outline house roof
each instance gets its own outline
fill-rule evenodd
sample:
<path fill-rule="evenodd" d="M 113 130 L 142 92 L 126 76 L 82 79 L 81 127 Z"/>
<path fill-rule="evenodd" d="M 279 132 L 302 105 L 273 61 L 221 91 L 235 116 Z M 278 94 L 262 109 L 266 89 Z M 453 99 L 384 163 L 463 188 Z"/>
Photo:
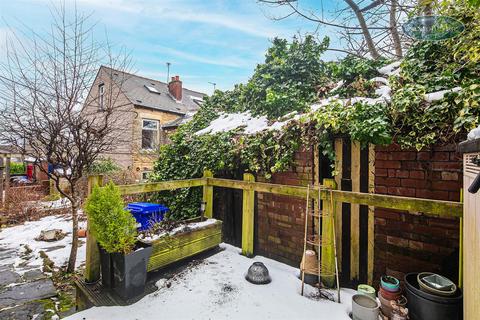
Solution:
<path fill-rule="evenodd" d="M 101 67 L 113 72 L 113 78 L 120 84 L 124 93 L 134 106 L 144 107 L 174 113 L 181 115 L 198 110 L 206 94 L 191 90 L 186 88 L 182 88 L 182 101 L 177 101 L 169 92 L 167 83 L 133 74 L 110 69 L 110 68 L 103 66 Z M 150 91 L 147 87 L 154 88 Z"/>

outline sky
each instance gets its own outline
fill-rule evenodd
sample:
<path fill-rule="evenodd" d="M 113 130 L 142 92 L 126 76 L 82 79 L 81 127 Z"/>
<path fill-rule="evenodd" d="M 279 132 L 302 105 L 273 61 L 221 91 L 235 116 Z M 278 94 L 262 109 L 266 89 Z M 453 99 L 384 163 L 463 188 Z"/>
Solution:
<path fill-rule="evenodd" d="M 185 87 L 210 94 L 215 82 L 217 89 L 227 90 L 237 83 L 244 82 L 251 76 L 256 65 L 263 61 L 265 52 L 274 37 L 291 39 L 294 35 L 308 33 L 317 30 L 317 25 L 295 16 L 278 22 L 270 18 L 282 16 L 283 10 L 259 4 L 256 0 L 76 0 L 77 10 L 91 15 L 90 22 L 95 25 L 94 31 L 96 40 L 101 41 L 108 37 L 109 42 L 117 48 L 123 47 L 130 53 L 134 64 L 133 71 L 140 75 L 163 81 L 167 79 L 167 62 L 171 63 L 170 76 L 179 75 Z M 0 50 L 4 50 L 5 39 L 11 33 L 26 27 L 31 28 L 40 33 L 47 33 L 52 21 L 50 10 L 57 2 L 50 0 L 0 0 Z M 325 12 L 332 11 L 338 4 L 338 0 L 303 0 L 302 4 L 318 11 L 323 7 Z M 323 27 L 316 32 L 321 37 L 329 35 L 335 47 L 335 31 Z M 324 54 L 326 60 L 335 59 L 338 54 L 331 51 Z M 64 0 L 68 11 L 76 5 L 74 1 Z"/>

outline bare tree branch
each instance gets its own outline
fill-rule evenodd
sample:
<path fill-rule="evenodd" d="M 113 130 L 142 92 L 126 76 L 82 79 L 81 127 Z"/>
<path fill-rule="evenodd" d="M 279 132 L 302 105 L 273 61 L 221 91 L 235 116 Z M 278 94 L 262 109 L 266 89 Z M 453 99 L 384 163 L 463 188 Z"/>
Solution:
<path fill-rule="evenodd" d="M 114 68 L 124 76 L 132 63 L 126 54 L 114 55 L 111 45 L 94 41 L 92 25 L 89 21 L 89 16 L 81 14 L 74 8 L 71 15 L 62 4 L 51 9 L 53 21 L 49 35 L 42 35 L 31 29 L 27 29 L 20 37 L 15 35 L 7 41 L 6 62 L 0 65 L 0 95 L 2 106 L 0 117 L 0 141 L 13 147 L 25 155 L 33 158 L 38 168 L 52 179 L 59 193 L 70 200 L 72 207 L 72 246 L 68 264 L 68 272 L 74 272 L 78 242 L 78 211 L 81 206 L 84 196 L 80 185 L 87 171 L 101 154 L 112 149 L 119 142 L 119 123 L 124 120 L 121 98 L 121 87 L 125 79 L 115 75 Z M 98 112 L 98 96 L 89 95 L 90 90 L 102 63 L 110 67 L 101 69 L 104 77 L 111 79 L 105 83 L 104 104 L 102 111 Z M 53 165 L 56 170 L 49 170 L 45 163 Z M 64 180 L 68 189 L 61 189 Z M 91 112 L 85 110 L 97 110 Z"/>

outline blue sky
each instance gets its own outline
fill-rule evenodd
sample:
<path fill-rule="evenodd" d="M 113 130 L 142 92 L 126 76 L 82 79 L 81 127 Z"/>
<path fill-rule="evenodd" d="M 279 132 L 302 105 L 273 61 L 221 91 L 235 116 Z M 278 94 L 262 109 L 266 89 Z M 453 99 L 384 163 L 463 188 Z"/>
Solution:
<path fill-rule="evenodd" d="M 274 36 L 289 38 L 298 33 L 312 32 L 317 26 L 297 17 L 279 21 L 272 21 L 269 17 L 281 15 L 282 11 L 260 5 L 254 0 L 77 0 L 77 6 L 80 11 L 92 14 L 91 21 L 97 23 L 95 29 L 96 37 L 101 40 L 107 34 L 110 42 L 119 47 L 122 46 L 131 52 L 136 73 L 164 81 L 166 80 L 166 61 L 171 63 L 171 75 L 179 74 L 186 88 L 212 93 L 213 86 L 208 82 L 216 82 L 219 89 L 230 89 L 233 84 L 246 81 L 258 63 L 263 61 L 264 54 Z M 50 8 L 56 1 L 44 0 L 16 0 L 14 1 L 0 1 L 0 41 L 4 41 L 6 35 L 23 24 L 34 29 L 38 32 L 46 32 L 51 24 Z M 304 0 L 305 5 L 318 10 L 323 4 L 324 10 L 332 10 L 338 1 L 320 0 Z M 323 28 L 317 33 L 335 38 L 335 31 Z M 328 52 L 324 57 L 330 60 L 336 57 L 336 53 Z M 66 0 L 67 8 L 73 6 L 75 2 Z"/>

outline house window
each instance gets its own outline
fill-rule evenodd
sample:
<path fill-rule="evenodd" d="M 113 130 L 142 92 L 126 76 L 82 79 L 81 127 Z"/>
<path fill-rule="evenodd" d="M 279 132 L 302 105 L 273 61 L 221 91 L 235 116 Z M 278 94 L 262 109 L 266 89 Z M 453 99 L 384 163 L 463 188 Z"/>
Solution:
<path fill-rule="evenodd" d="M 143 119 L 142 130 L 142 149 L 147 150 L 151 150 L 155 149 L 158 145 L 159 133 L 159 122 L 156 120 Z"/>
<path fill-rule="evenodd" d="M 104 85 L 103 83 L 98 85 L 99 99 L 99 108 L 100 110 L 104 110 Z"/>
<path fill-rule="evenodd" d="M 149 177 L 151 173 L 151 171 L 143 171 L 142 174 L 142 181 L 148 181 Z"/>

